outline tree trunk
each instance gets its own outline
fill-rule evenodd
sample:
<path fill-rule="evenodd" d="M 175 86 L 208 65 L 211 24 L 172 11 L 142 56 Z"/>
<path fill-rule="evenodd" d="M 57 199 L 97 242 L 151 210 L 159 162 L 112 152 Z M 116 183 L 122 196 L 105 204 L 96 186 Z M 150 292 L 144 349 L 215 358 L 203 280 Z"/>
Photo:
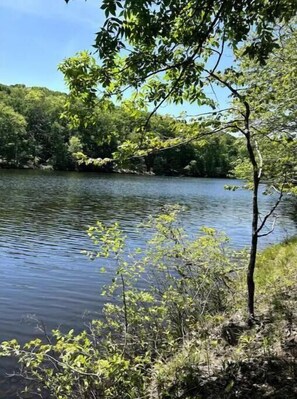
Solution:
<path fill-rule="evenodd" d="M 247 280 L 248 302 L 249 323 L 252 323 L 254 318 L 254 303 L 255 291 L 254 272 L 256 264 L 257 251 L 258 241 L 258 222 L 259 218 L 258 197 L 258 192 L 261 175 L 261 170 L 262 166 L 260 164 L 260 170 L 256 158 L 253 146 L 252 147 L 251 136 L 249 126 L 250 109 L 247 102 L 245 102 L 246 112 L 245 119 L 246 135 L 245 133 L 248 155 L 253 168 L 253 192 L 252 215 L 252 235 L 250 253 L 249 263 L 247 273 Z"/>
<path fill-rule="evenodd" d="M 210 74 L 218 81 L 226 86 L 232 93 L 236 97 L 241 101 L 245 108 L 244 120 L 245 129 L 239 129 L 245 137 L 247 150 L 249 157 L 249 159 L 253 169 L 253 194 L 252 217 L 252 235 L 250 253 L 247 274 L 247 284 L 248 304 L 249 322 L 252 323 L 254 318 L 254 305 L 255 289 L 254 274 L 256 263 L 258 240 L 259 236 L 258 225 L 259 218 L 258 197 L 258 192 L 262 171 L 262 159 L 260 155 L 259 165 L 256 158 L 256 153 L 259 153 L 256 143 L 252 143 L 252 140 L 250 128 L 250 116 L 251 112 L 249 103 L 233 86 L 216 75 L 212 73 Z"/>
<path fill-rule="evenodd" d="M 254 317 L 254 299 L 255 293 L 254 272 L 256 263 L 258 240 L 258 220 L 259 218 L 258 199 L 259 177 L 257 168 L 255 168 L 254 171 L 253 181 L 254 185 L 253 190 L 253 207 L 252 211 L 253 215 L 252 222 L 252 236 L 249 262 L 247 274 L 248 303 L 249 320 L 251 321 Z"/>
<path fill-rule="evenodd" d="M 247 274 L 248 303 L 248 310 L 250 318 L 254 318 L 254 306 L 255 290 L 254 273 L 256 264 L 258 241 L 258 231 L 257 233 L 258 225 L 259 210 L 258 207 L 258 192 L 259 182 L 258 175 L 254 172 L 254 178 L 253 201 L 253 210 L 252 233 L 252 237 L 249 262 Z"/>

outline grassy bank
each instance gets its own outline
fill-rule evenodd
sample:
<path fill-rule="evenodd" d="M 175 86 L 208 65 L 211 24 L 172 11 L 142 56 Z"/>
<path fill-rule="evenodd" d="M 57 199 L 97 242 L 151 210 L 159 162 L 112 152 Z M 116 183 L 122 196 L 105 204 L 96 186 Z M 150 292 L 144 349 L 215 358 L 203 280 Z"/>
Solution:
<path fill-rule="evenodd" d="M 244 306 L 247 300 L 243 294 L 245 290 L 245 276 L 240 274 L 236 284 L 236 295 L 234 299 L 234 304 L 225 315 L 210 318 L 203 331 L 199 330 L 193 332 L 193 338 L 186 343 L 177 354 L 168 361 L 155 367 L 154 398 L 227 398 L 297 398 L 297 237 L 283 243 L 269 247 L 258 255 L 256 278 L 257 293 L 256 298 L 257 322 L 251 329 L 245 322 L 245 315 Z"/>

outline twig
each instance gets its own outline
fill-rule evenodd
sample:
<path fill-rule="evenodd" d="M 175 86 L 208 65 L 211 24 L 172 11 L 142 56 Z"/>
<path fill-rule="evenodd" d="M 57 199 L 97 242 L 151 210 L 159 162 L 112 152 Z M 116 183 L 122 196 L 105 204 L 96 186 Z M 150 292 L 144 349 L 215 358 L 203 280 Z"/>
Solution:
<path fill-rule="evenodd" d="M 274 219 L 271 229 L 266 233 L 262 234 L 258 234 L 258 238 L 267 236 L 269 235 L 274 231 L 277 218 L 275 215 Z"/>
<path fill-rule="evenodd" d="M 280 191 L 279 194 L 278 200 L 276 202 L 269 212 L 267 213 L 261 223 L 256 232 L 258 237 L 263 237 L 263 235 L 259 235 L 260 231 L 262 230 L 265 225 L 266 222 L 276 209 L 280 203 L 283 196 L 284 184 L 285 186 L 285 181 L 284 181 Z"/>

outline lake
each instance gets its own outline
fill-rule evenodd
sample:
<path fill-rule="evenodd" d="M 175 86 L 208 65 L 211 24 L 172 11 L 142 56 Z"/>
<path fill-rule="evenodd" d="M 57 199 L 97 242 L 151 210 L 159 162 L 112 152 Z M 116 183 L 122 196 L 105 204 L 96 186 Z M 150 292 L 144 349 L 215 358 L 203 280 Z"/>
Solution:
<path fill-rule="evenodd" d="M 85 232 L 88 226 L 94 224 L 98 220 L 109 223 L 117 220 L 128 237 L 128 242 L 131 247 L 143 245 L 145 238 L 137 226 L 150 214 L 156 214 L 167 204 L 178 204 L 186 206 L 181 218 L 189 234 L 196 234 L 201 226 L 209 226 L 225 232 L 231 239 L 231 245 L 235 248 L 241 248 L 249 244 L 251 226 L 251 193 L 243 189 L 232 192 L 224 190 L 224 184 L 238 184 L 238 181 L 219 179 L 207 179 L 119 175 L 107 175 L 90 173 L 0 170 L 0 237 L 1 241 L 0 256 L 0 310 L 1 314 L 0 341 L 15 338 L 23 342 L 39 334 L 35 329 L 35 318 L 43 321 L 49 331 L 59 326 L 63 331 L 73 327 L 80 330 L 89 319 L 100 315 L 103 298 L 99 296 L 101 288 L 111 276 L 100 273 L 100 262 L 90 262 L 80 251 L 90 247 L 90 242 Z M 261 240 L 261 248 L 297 233 L 297 218 L 290 198 L 286 198 L 277 211 L 278 218 L 274 233 Z M 261 195 L 261 208 L 264 214 L 275 201 L 275 197 Z M 6 365 L 3 359 L 0 364 L 2 372 Z"/>

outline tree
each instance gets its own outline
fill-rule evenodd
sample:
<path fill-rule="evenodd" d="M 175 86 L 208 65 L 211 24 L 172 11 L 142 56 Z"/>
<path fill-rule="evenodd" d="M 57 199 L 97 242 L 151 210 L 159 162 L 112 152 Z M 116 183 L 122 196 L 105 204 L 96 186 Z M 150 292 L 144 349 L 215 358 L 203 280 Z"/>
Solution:
<path fill-rule="evenodd" d="M 262 167 L 261 155 L 251 128 L 251 107 L 246 93 L 241 93 L 237 87 L 237 74 L 232 70 L 218 71 L 225 50 L 228 46 L 234 53 L 240 48 L 244 48 L 244 55 L 256 60 L 260 65 L 265 63 L 270 53 L 279 46 L 276 35 L 278 29 L 296 15 L 297 3 L 293 0 L 267 0 L 246 1 L 224 0 L 220 1 L 146 0 L 139 1 L 125 0 L 120 1 L 104 0 L 102 6 L 106 16 L 105 23 L 96 35 L 95 46 L 100 58 L 100 65 L 96 65 L 95 61 L 85 53 L 72 59 L 65 61 L 61 68 L 65 75 L 72 94 L 80 97 L 90 104 L 96 100 L 96 88 L 99 84 L 106 96 L 116 95 L 120 99 L 124 91 L 132 87 L 138 92 L 137 105 L 153 104 L 154 107 L 141 130 L 144 137 L 147 135 L 150 119 L 164 103 L 170 102 L 181 103 L 185 101 L 215 108 L 215 102 L 207 93 L 208 86 L 221 85 L 227 89 L 240 105 L 240 123 L 229 118 L 222 125 L 222 113 L 216 109 L 216 118 L 201 118 L 199 133 L 207 134 L 229 130 L 240 131 L 244 136 L 253 178 L 253 214 L 251 246 L 247 280 L 249 320 L 254 319 L 254 278 L 259 232 L 259 223 L 258 192 Z"/>
<path fill-rule="evenodd" d="M 40 88 L 36 87 L 30 88 L 23 85 L 14 85 L 10 86 L 0 85 L 0 100 L 5 105 L 10 107 L 24 118 L 26 122 L 26 127 L 22 142 L 26 143 L 25 150 L 18 166 L 22 166 L 26 164 L 39 166 L 37 164 L 47 162 L 57 168 L 67 167 L 67 143 L 69 136 L 69 130 L 65 121 L 60 120 L 60 113 L 62 112 L 66 96 L 65 94 L 51 91 L 45 88 Z"/>
<path fill-rule="evenodd" d="M 60 118 L 60 114 L 63 108 L 65 101 L 65 95 L 56 93 L 43 88 L 27 88 L 24 100 L 25 105 L 24 114 L 28 123 L 27 130 L 31 145 L 31 153 L 35 164 L 48 162 L 56 164 L 57 166 L 65 164 L 67 151 L 66 143 L 68 138 L 69 131 L 66 130 L 66 123 L 63 124 Z"/>
<path fill-rule="evenodd" d="M 273 232 L 275 219 L 270 230 L 264 230 L 267 221 L 273 214 L 280 202 L 285 191 L 296 192 L 297 158 L 296 122 L 297 110 L 296 104 L 297 94 L 295 83 L 297 77 L 296 70 L 297 61 L 295 52 L 296 32 L 293 25 L 279 32 L 280 36 L 278 40 L 279 46 L 267 59 L 265 65 L 261 65 L 258 60 L 251 60 L 239 52 L 240 68 L 228 71 L 226 75 L 230 82 L 236 74 L 236 88 L 229 86 L 235 97 L 233 103 L 237 118 L 236 127 L 246 138 L 249 165 L 246 161 L 237 166 L 238 176 L 253 182 L 253 207 L 252 240 L 247 280 L 248 290 L 248 301 L 250 313 L 254 313 L 254 272 L 256 261 L 258 239 Z M 268 193 L 274 191 L 278 192 L 278 197 L 274 205 L 269 212 L 261 217 L 258 202 L 258 194 L 259 184 L 265 178 Z M 244 121 L 241 120 L 240 115 L 244 115 Z"/>
<path fill-rule="evenodd" d="M 10 107 L 0 102 L 0 153 L 2 158 L 2 162 L 9 163 L 13 163 L 14 165 L 18 165 L 21 159 L 24 154 L 23 153 L 26 149 L 27 143 L 25 139 L 26 127 L 26 121 L 24 117 L 15 111 Z"/>

